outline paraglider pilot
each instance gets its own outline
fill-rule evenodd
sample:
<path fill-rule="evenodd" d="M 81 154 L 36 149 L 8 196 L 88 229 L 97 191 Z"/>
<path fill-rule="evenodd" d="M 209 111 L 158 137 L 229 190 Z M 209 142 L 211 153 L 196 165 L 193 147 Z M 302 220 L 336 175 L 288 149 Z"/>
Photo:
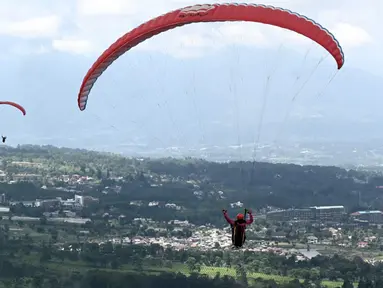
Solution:
<path fill-rule="evenodd" d="M 236 220 L 232 220 L 227 214 L 227 210 L 222 210 L 225 218 L 227 222 L 231 225 L 232 233 L 232 243 L 236 249 L 242 247 L 245 242 L 246 238 L 245 230 L 246 230 L 247 225 L 249 225 L 253 223 L 253 216 L 251 210 L 249 210 L 245 209 L 245 214 L 240 214 L 242 213 L 237 214 Z M 246 214 L 249 214 L 249 220 L 246 220 Z"/>
<path fill-rule="evenodd" d="M 5 136 L 1 136 L 2 138 L 2 143 L 5 143 L 7 137 Z"/>

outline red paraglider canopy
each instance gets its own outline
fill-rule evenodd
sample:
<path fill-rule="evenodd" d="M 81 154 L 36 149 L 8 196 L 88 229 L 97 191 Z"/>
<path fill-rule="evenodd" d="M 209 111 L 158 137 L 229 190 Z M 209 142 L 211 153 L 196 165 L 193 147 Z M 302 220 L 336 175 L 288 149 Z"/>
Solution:
<path fill-rule="evenodd" d="M 16 103 L 8 101 L 0 101 L 0 105 L 10 105 L 18 109 L 22 112 L 25 117 L 26 113 L 26 112 L 24 108 L 20 105 Z"/>
<path fill-rule="evenodd" d="M 87 104 L 88 96 L 94 84 L 101 75 L 116 59 L 136 45 L 160 33 L 182 26 L 189 24 L 203 22 L 215 22 L 238 21 L 256 22 L 276 26 L 297 32 L 316 42 L 327 50 L 333 57 L 337 63 L 338 70 L 344 65 L 344 55 L 341 47 L 333 35 L 319 24 L 312 20 L 304 16 L 285 9 L 265 5 L 249 4 L 244 3 L 240 4 L 231 3 L 229 4 L 215 4 L 195 5 L 173 11 L 153 19 L 141 25 L 127 33 L 120 38 L 107 49 L 103 53 L 91 67 L 84 78 L 78 96 L 78 106 L 81 111 L 85 110 Z"/>

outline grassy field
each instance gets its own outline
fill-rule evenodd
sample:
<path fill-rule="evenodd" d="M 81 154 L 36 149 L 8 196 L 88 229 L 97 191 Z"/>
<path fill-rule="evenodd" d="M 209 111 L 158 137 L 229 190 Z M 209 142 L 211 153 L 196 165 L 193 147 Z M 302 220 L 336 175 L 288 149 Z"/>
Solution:
<path fill-rule="evenodd" d="M 58 271 L 62 271 L 69 272 L 71 271 L 84 272 L 88 270 L 96 269 L 81 261 L 75 262 L 66 261 L 62 262 L 52 261 L 44 264 L 47 268 Z M 144 267 L 144 273 L 151 275 L 158 275 L 164 272 L 182 273 L 187 276 L 191 275 L 186 265 L 182 264 L 175 264 L 172 268 L 160 267 Z M 206 275 L 210 277 L 215 277 L 219 273 L 221 277 L 226 276 L 236 277 L 236 272 L 234 268 L 213 267 L 207 266 L 202 266 L 199 273 Z M 267 280 L 273 280 L 279 283 L 285 283 L 293 280 L 292 277 L 276 275 L 270 275 L 259 273 L 247 273 L 249 280 L 260 278 Z M 134 270 L 130 265 L 125 265 L 116 270 L 108 268 L 100 268 L 100 270 L 127 273 L 137 273 L 137 270 Z M 341 287 L 343 283 L 338 281 L 322 281 L 322 284 L 329 288 Z M 33 262 L 32 258 L 27 262 Z"/>
<path fill-rule="evenodd" d="M 227 276 L 236 277 L 236 272 L 234 268 L 215 267 L 207 266 L 202 266 L 200 273 L 207 275 L 211 277 L 215 277 L 218 272 L 222 276 Z M 255 279 L 260 278 L 266 280 L 273 280 L 278 283 L 284 283 L 292 281 L 294 278 L 288 276 L 272 275 L 267 274 L 250 272 L 251 273 L 247 273 L 247 277 L 251 279 Z M 181 274 L 190 275 L 186 266 L 181 264 L 175 266 L 168 271 L 183 273 Z M 334 281 L 322 281 L 322 284 L 329 288 L 341 287 L 344 282 Z"/>

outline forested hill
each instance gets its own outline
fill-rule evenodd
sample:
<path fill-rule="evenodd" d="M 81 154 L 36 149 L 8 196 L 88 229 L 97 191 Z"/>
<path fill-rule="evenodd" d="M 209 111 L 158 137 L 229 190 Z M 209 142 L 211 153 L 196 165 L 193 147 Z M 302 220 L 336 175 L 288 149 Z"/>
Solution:
<path fill-rule="evenodd" d="M 319 205 L 345 205 L 349 211 L 360 208 L 383 209 L 382 190 L 375 187 L 383 184 L 383 178 L 378 173 L 340 169 L 336 167 L 302 166 L 290 164 L 278 164 L 243 162 L 214 163 L 196 159 L 131 159 L 116 155 L 76 149 L 58 148 L 50 146 L 37 146 L 25 145 L 14 148 L 4 146 L 0 149 L 1 169 L 5 172 L 8 182 L 21 173 L 33 173 L 41 177 L 33 180 L 37 190 L 22 197 L 25 198 L 38 196 L 41 185 L 56 187 L 65 183 L 55 181 L 62 176 L 76 174 L 89 176 L 95 179 L 94 188 L 85 193 L 96 194 L 107 202 L 112 198 L 123 203 L 134 200 L 171 202 L 187 208 L 203 209 L 220 209 L 240 200 L 248 207 L 257 208 L 272 206 L 283 208 Z M 100 193 L 106 186 L 121 185 L 121 192 L 113 195 Z M 7 192 L 12 191 L 10 198 L 16 198 L 21 192 L 2 183 L 2 189 Z"/>
<path fill-rule="evenodd" d="M 186 179 L 204 179 L 207 184 L 227 192 L 228 198 L 233 201 L 237 200 L 249 203 L 254 207 L 274 206 L 283 208 L 311 206 L 316 205 L 345 205 L 351 210 L 361 208 L 383 208 L 382 191 L 375 186 L 383 185 L 383 178 L 377 173 L 364 171 L 346 170 L 338 167 L 304 166 L 289 164 L 254 163 L 250 162 L 215 163 L 202 161 L 175 161 L 167 158 L 167 160 L 148 162 L 147 165 L 152 172 L 169 174 Z"/>

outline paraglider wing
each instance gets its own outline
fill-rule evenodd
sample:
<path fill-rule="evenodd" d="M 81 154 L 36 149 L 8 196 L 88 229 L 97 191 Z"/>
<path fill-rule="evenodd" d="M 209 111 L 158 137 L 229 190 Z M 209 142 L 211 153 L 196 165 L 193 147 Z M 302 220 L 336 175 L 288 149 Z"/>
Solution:
<path fill-rule="evenodd" d="M 18 109 L 22 112 L 25 117 L 26 113 L 26 112 L 24 108 L 20 105 L 16 103 L 8 101 L 0 101 L 0 105 L 10 105 Z"/>
<path fill-rule="evenodd" d="M 216 22 L 239 21 L 256 22 L 276 26 L 297 32 L 316 42 L 323 47 L 332 55 L 336 62 L 339 70 L 343 66 L 344 62 L 344 55 L 340 45 L 333 35 L 319 24 L 312 20 L 304 16 L 285 9 L 266 5 L 229 3 L 231 4 L 208 4 L 191 6 L 176 10 L 160 16 L 142 24 L 124 35 L 115 42 L 106 50 L 102 54 L 91 67 L 84 78 L 78 96 L 78 106 L 81 111 L 85 110 L 87 104 L 88 96 L 94 84 L 104 71 L 118 58 L 133 47 L 146 40 L 160 33 L 188 24 L 204 22 Z"/>

